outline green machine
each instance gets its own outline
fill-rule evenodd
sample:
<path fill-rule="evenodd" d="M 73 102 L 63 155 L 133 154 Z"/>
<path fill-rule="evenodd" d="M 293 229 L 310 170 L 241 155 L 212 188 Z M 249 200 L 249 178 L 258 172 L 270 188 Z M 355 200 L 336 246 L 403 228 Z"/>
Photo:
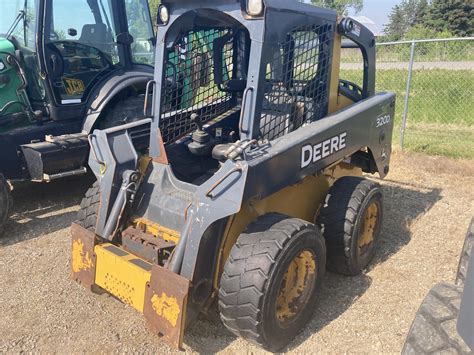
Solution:
<path fill-rule="evenodd" d="M 147 83 L 153 79 L 154 47 L 155 42 L 153 27 L 147 0 L 2 0 L 0 15 L 0 230 L 7 219 L 12 207 L 11 189 L 18 181 L 48 182 L 70 176 L 83 175 L 87 170 L 87 158 L 89 150 L 88 135 L 95 128 L 111 127 L 136 120 L 144 117 L 143 108 Z M 146 132 L 139 137 L 150 135 Z"/>
<path fill-rule="evenodd" d="M 25 89 L 27 84 L 25 75 L 15 56 L 16 49 L 12 42 L 5 38 L 0 38 L 0 90 L 1 94 L 0 99 L 0 115 L 2 118 L 2 126 L 4 126 L 8 123 L 20 120 L 18 116 L 31 112 L 31 106 Z"/>

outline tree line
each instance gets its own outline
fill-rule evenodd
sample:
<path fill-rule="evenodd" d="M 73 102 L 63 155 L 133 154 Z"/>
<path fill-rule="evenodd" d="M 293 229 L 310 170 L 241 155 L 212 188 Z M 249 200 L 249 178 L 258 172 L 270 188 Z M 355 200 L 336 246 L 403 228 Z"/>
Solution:
<path fill-rule="evenodd" d="M 389 16 L 389 21 L 384 30 L 388 40 L 395 41 L 405 39 L 430 38 L 443 38 L 455 36 L 464 37 L 474 35 L 474 6 L 472 1 L 460 0 L 404 0 L 398 5 L 394 6 Z"/>

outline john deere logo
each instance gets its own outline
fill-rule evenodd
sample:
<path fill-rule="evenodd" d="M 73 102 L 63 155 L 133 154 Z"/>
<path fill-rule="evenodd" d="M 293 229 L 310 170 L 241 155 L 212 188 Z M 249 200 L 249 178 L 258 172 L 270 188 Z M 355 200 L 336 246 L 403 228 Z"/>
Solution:
<path fill-rule="evenodd" d="M 301 156 L 301 168 L 304 168 L 308 166 L 312 163 L 315 163 L 347 147 L 346 136 L 347 138 L 347 131 L 336 136 L 332 137 L 317 144 L 313 145 L 306 145 L 302 147 Z"/>

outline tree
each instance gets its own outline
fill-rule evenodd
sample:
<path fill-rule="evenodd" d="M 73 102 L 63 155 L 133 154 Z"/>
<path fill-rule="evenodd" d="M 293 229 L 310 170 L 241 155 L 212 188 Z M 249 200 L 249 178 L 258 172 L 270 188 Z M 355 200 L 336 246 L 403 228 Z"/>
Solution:
<path fill-rule="evenodd" d="M 151 16 L 154 24 L 155 23 L 156 23 L 158 8 L 161 2 L 161 0 L 148 0 L 149 5 L 150 9 Z"/>
<path fill-rule="evenodd" d="M 390 40 L 398 40 L 402 38 L 407 30 L 407 26 L 403 10 L 401 6 L 395 5 L 391 12 L 389 16 L 389 23 L 385 27 L 384 32 L 386 33 Z"/>
<path fill-rule="evenodd" d="M 395 5 L 389 17 L 389 22 L 385 27 L 384 31 L 391 40 L 398 40 L 404 37 L 407 32 L 412 28 L 418 25 L 423 24 L 429 11 L 429 4 L 427 0 L 403 0 L 400 5 Z"/>
<path fill-rule="evenodd" d="M 338 14 L 343 15 L 347 15 L 349 9 L 351 8 L 358 12 L 362 10 L 363 6 L 363 0 L 310 0 L 315 5 L 333 9 L 337 11 Z"/>
<path fill-rule="evenodd" d="M 433 0 L 425 20 L 425 25 L 439 32 L 444 31 L 448 31 L 457 36 L 470 36 L 474 35 L 474 5 L 472 1 L 458 0 Z"/>

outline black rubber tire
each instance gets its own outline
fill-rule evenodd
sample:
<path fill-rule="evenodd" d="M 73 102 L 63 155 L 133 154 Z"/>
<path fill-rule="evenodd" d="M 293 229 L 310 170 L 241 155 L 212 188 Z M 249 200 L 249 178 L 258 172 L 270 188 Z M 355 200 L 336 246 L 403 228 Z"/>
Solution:
<path fill-rule="evenodd" d="M 3 231 L 4 224 L 7 220 L 10 214 L 13 203 L 10 186 L 7 181 L 1 173 L 0 175 L 0 238 Z"/>
<path fill-rule="evenodd" d="M 353 276 L 360 274 L 368 265 L 373 257 L 379 237 L 383 216 L 383 206 L 382 191 L 379 185 L 373 181 L 358 177 L 342 177 L 336 181 L 329 190 L 324 203 L 317 218 L 326 242 L 328 261 L 328 270 L 344 275 Z M 359 234 L 365 209 L 370 205 L 373 200 L 378 204 L 379 217 L 374 230 L 374 240 L 367 251 L 361 257 L 358 252 L 358 244 Z"/>
<path fill-rule="evenodd" d="M 91 231 L 95 231 L 100 200 L 100 188 L 99 183 L 97 180 L 87 191 L 84 197 L 81 202 L 79 211 L 77 217 L 76 223 L 86 229 Z"/>
<path fill-rule="evenodd" d="M 471 257 L 472 250 L 474 246 L 474 218 L 473 218 L 469 227 L 464 244 L 461 255 L 455 282 L 459 286 L 463 286 L 467 275 L 469 262 Z"/>
<path fill-rule="evenodd" d="M 107 113 L 104 120 L 100 124 L 101 129 L 109 128 L 137 121 L 146 118 L 143 111 L 144 107 L 144 101 L 145 97 L 146 96 L 142 95 L 134 97 L 130 97 L 124 100 L 117 102 Z"/>
<path fill-rule="evenodd" d="M 463 288 L 455 285 L 444 283 L 440 283 L 431 290 L 424 300 L 413 322 L 404 345 L 402 353 L 407 355 L 416 354 L 441 353 L 450 353 L 467 354 L 472 352 L 458 334 L 456 329 L 456 325 L 461 301 Z"/>
<path fill-rule="evenodd" d="M 302 220 L 278 214 L 269 214 L 259 218 L 249 226 L 245 232 L 240 235 L 225 265 L 220 284 L 218 304 L 222 322 L 233 333 L 259 345 L 269 351 L 278 351 L 288 344 L 310 319 L 313 313 L 325 271 L 326 254 L 324 240 L 318 228 L 312 224 Z M 308 291 L 308 296 L 306 304 L 289 324 L 283 329 L 277 319 L 276 300 L 284 274 L 292 261 L 300 252 L 305 250 L 311 251 L 317 266 L 316 277 Z"/>

